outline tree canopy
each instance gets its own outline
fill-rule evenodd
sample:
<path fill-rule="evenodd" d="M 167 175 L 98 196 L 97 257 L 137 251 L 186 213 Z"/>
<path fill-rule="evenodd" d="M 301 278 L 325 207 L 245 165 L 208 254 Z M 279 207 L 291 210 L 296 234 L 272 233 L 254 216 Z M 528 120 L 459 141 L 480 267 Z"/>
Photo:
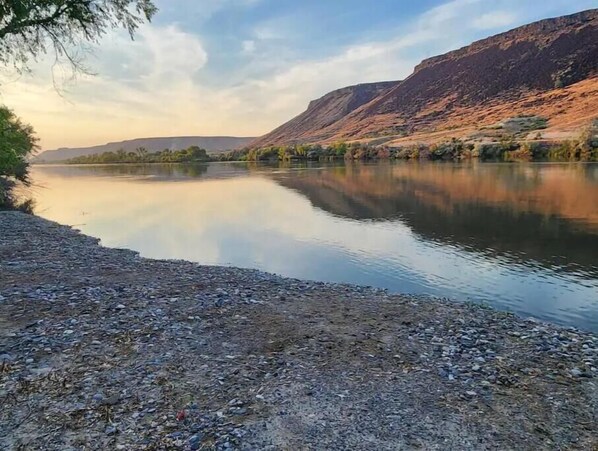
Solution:
<path fill-rule="evenodd" d="M 75 157 L 66 161 L 68 164 L 107 164 L 130 163 L 187 163 L 206 162 L 211 160 L 207 154 L 206 150 L 194 145 L 186 149 L 176 150 L 165 149 L 158 152 L 149 152 L 143 147 L 138 148 L 134 151 L 127 152 L 122 149 L 112 152 L 112 151 L 96 154 Z"/>
<path fill-rule="evenodd" d="M 18 70 L 26 69 L 30 58 L 35 58 L 50 51 L 54 52 L 57 60 L 64 58 L 76 69 L 81 69 L 80 61 L 73 49 L 81 44 L 97 42 L 109 29 L 123 27 L 132 37 L 140 24 L 151 19 L 157 9 L 151 0 L 0 0 L 0 64 L 13 66 Z"/>
<path fill-rule="evenodd" d="M 14 178 L 22 182 L 27 182 L 27 156 L 37 148 L 37 139 L 31 126 L 22 122 L 13 112 L 4 106 L 0 106 L 0 176 Z"/>
<path fill-rule="evenodd" d="M 37 148 L 37 139 L 31 126 L 22 122 L 13 112 L 4 106 L 0 106 L 0 209 L 11 208 L 15 207 L 16 202 L 12 188 L 14 187 L 15 181 L 19 181 L 28 184 L 28 165 L 27 156 Z"/>

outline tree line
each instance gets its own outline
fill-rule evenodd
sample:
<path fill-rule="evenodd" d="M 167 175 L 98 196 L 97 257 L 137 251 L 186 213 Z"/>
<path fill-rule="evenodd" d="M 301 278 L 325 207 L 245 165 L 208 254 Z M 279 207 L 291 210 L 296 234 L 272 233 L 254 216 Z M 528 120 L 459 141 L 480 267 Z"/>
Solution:
<path fill-rule="evenodd" d="M 386 159 L 435 161 L 440 160 L 456 161 L 475 158 L 480 160 L 503 161 L 598 161 L 598 121 L 594 121 L 591 125 L 583 130 L 577 138 L 558 142 L 540 141 L 522 141 L 508 135 L 495 142 L 469 142 L 454 138 L 442 142 L 430 144 L 420 143 L 400 146 L 372 145 L 366 142 L 338 142 L 330 145 L 308 144 L 239 149 L 212 156 L 215 161 L 277 161 L 342 159 L 347 160 L 375 160 Z"/>
<path fill-rule="evenodd" d="M 489 161 L 598 161 L 598 120 L 583 131 L 578 138 L 558 142 L 536 141 L 518 141 L 511 136 L 506 135 L 497 142 L 468 142 L 455 138 L 432 144 L 414 144 L 402 146 L 371 145 L 365 142 L 337 142 L 329 145 L 315 144 L 305 144 L 256 148 L 245 148 L 209 155 L 205 149 L 194 146 L 181 150 L 165 150 L 152 153 L 143 148 L 138 148 L 133 153 L 122 150 L 72 158 L 65 162 L 71 164 L 156 163 L 180 163 L 222 161 L 248 161 L 252 162 L 279 161 L 301 161 L 312 160 L 316 161 L 341 160 L 378 160 L 387 159 L 437 161 L 456 161 L 470 159 L 477 159 Z"/>
<path fill-rule="evenodd" d="M 111 151 L 97 154 L 75 157 L 65 161 L 69 164 L 107 164 L 140 163 L 177 163 L 204 162 L 211 161 L 206 150 L 197 146 L 192 146 L 182 150 L 174 150 L 166 149 L 156 152 L 149 152 L 143 147 L 138 148 L 134 151 L 126 151 L 122 149 L 113 152 Z"/>

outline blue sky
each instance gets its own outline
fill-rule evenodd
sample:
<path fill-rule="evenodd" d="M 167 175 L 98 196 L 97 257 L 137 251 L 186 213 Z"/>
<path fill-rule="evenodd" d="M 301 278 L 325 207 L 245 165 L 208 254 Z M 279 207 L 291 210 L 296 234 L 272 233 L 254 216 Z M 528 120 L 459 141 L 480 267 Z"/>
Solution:
<path fill-rule="evenodd" d="M 151 25 L 142 26 L 134 43 L 121 30 L 111 33 L 87 56 L 87 64 L 96 76 L 79 76 L 74 82 L 59 68 L 52 69 L 51 58 L 42 59 L 34 65 L 32 73 L 20 77 L 5 71 L 0 73 L 2 88 L 0 99 L 36 128 L 44 148 L 89 145 L 143 136 L 197 135 L 261 135 L 304 110 L 309 101 L 333 89 L 355 83 L 406 78 L 422 59 L 464 46 L 474 41 L 533 21 L 598 7 L 598 0 L 420 0 L 416 1 L 378 0 L 369 2 L 353 0 L 156 0 L 160 10 Z M 61 93 L 55 92 L 54 83 L 59 85 Z"/>

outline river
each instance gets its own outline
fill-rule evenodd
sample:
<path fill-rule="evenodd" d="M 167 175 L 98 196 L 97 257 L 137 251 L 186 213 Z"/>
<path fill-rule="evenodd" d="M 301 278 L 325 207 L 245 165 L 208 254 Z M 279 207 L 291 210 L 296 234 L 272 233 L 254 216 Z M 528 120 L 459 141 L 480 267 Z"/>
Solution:
<path fill-rule="evenodd" d="M 380 162 L 376 163 L 275 165 L 243 163 L 216 163 L 196 165 L 33 166 L 33 192 L 39 216 L 77 227 L 85 233 L 100 238 L 104 246 L 134 249 L 144 257 L 189 260 L 205 264 L 256 268 L 290 277 L 362 284 L 386 288 L 393 292 L 423 294 L 482 303 L 523 315 L 598 332 L 598 164 L 524 163 L 437 163 Z"/>

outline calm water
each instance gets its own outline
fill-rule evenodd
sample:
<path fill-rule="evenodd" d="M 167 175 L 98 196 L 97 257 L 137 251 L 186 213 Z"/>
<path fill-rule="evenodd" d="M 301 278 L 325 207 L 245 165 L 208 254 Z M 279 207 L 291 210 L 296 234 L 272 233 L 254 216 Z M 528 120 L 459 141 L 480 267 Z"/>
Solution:
<path fill-rule="evenodd" d="M 388 288 L 396 292 L 423 293 L 465 301 L 485 302 L 502 309 L 567 325 L 598 331 L 598 164 L 417 164 L 384 162 L 375 164 L 327 165 L 319 164 L 287 167 L 221 163 L 193 166 L 35 166 L 33 173 L 39 215 L 77 227 L 86 233 L 100 238 L 105 246 L 132 248 L 147 257 L 185 259 L 202 263 L 250 267 L 299 278 L 356 283 Z"/>

